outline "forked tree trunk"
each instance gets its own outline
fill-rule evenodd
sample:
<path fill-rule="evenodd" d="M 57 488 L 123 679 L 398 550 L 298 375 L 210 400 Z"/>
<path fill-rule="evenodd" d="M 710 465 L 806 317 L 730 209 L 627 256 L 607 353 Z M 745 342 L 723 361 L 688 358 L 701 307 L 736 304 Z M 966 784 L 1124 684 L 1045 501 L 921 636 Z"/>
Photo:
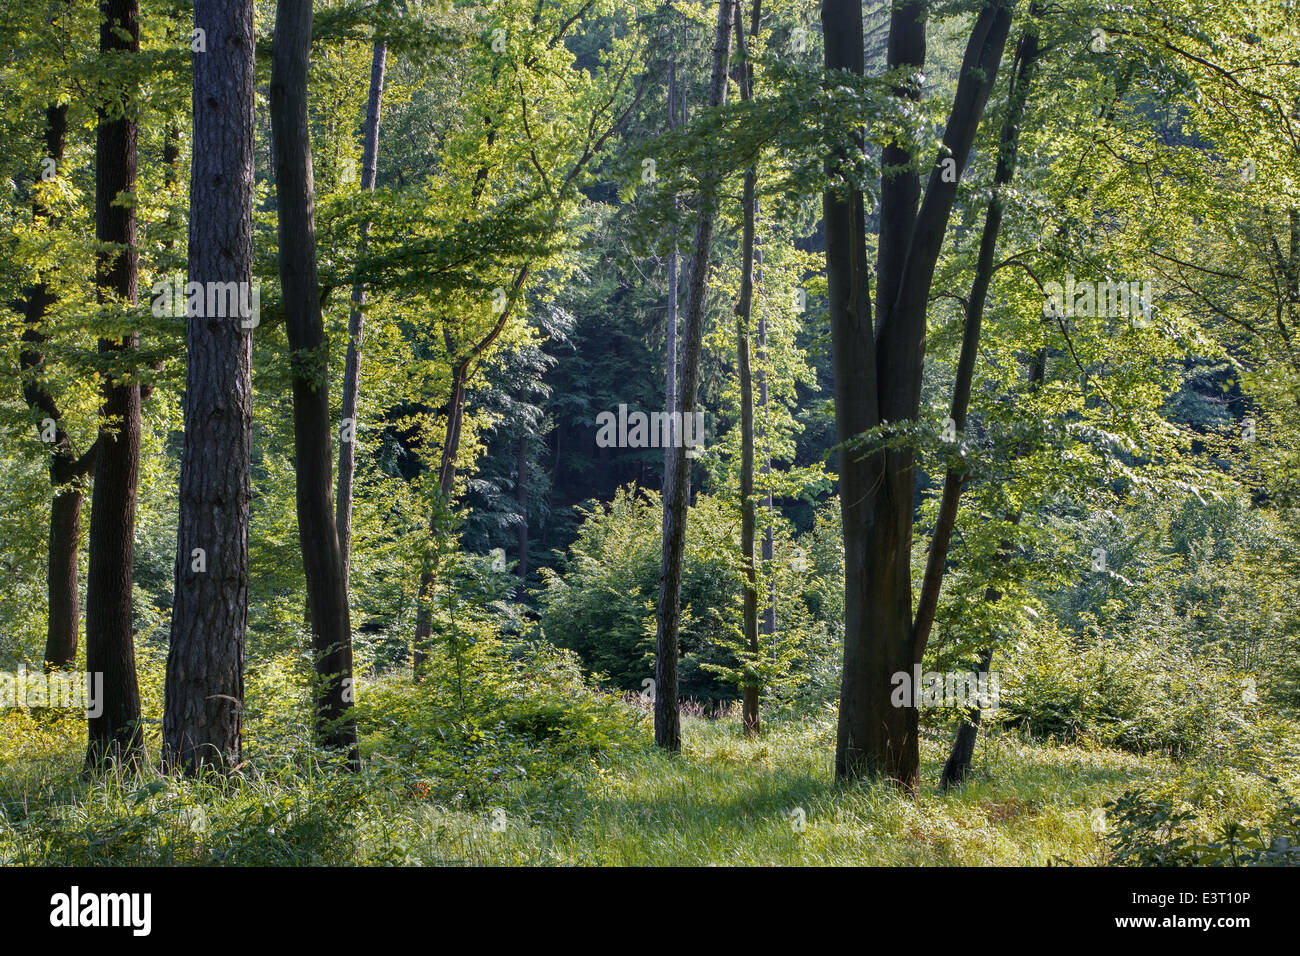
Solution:
<path fill-rule="evenodd" d="M 248 543 L 251 489 L 251 343 L 256 316 L 214 317 L 188 315 L 186 341 L 185 433 L 179 484 L 179 511 L 173 609 L 166 677 L 163 728 L 165 766 L 193 774 L 203 767 L 225 773 L 240 764 L 249 573 Z M 206 52 L 193 53 L 193 136 L 188 226 L 188 271 L 190 281 L 202 284 L 235 282 L 248 290 L 252 280 L 252 215 L 254 175 L 255 38 L 253 0 L 195 0 L 194 27 L 206 31 Z"/>
<path fill-rule="evenodd" d="M 999 66 L 1011 19 L 1005 0 L 988 0 L 973 22 L 944 137 L 919 210 L 915 212 L 912 174 L 893 169 L 888 158 L 882 180 L 879 298 L 880 313 L 874 346 L 859 341 L 870 327 L 869 305 L 846 309 L 856 295 L 866 299 L 865 263 L 856 236 L 861 230 L 861 204 L 841 210 L 827 205 L 828 282 L 837 287 L 831 296 L 837 419 L 837 432 L 842 442 L 880 424 L 916 420 L 919 408 L 927 310 L 932 280 L 958 186 Z M 881 774 L 910 790 L 915 787 L 919 770 L 918 709 L 891 706 L 892 675 L 911 672 L 913 648 L 911 586 L 911 554 L 915 460 L 909 449 L 871 453 L 841 453 L 841 497 L 846 553 L 846 632 L 836 768 L 839 777 Z M 824 4 L 827 66 L 862 73 L 862 12 L 852 4 Z M 891 19 L 890 64 L 917 65 L 924 55 L 924 22 L 928 4 L 918 0 L 896 8 Z M 867 382 L 858 364 L 874 363 L 875 382 Z M 856 393 L 873 385 L 874 403 Z"/>
<path fill-rule="evenodd" d="M 672 752 L 681 751 L 678 674 L 680 601 L 689 491 L 689 461 L 682 440 L 673 449 L 670 493 L 664 500 L 665 518 L 657 615 L 655 701 L 655 744 Z M 684 343 L 677 408 L 682 422 L 696 410 L 703 332 L 705 298 L 719 183 L 717 173 L 712 169 L 704 171 L 700 182 L 698 215 L 683 334 Z M 710 90 L 710 106 L 715 109 L 725 102 L 731 41 L 731 28 L 737 0 L 719 0 Z"/>
<path fill-rule="evenodd" d="M 307 84 L 312 25 L 312 0 L 278 0 L 270 88 L 270 101 L 278 215 L 279 270 L 285 307 L 287 338 L 292 355 L 298 526 L 310 607 L 317 678 L 316 731 L 323 746 L 341 753 L 350 768 L 358 765 L 356 728 L 352 710 L 352 643 L 344 566 L 335 523 L 331 458 L 332 446 L 328 392 L 328 344 L 323 330 L 314 233 L 314 196 L 308 115 Z"/>
<path fill-rule="evenodd" d="M 86 628 L 88 672 L 103 675 L 103 706 L 101 714 L 90 718 L 86 770 L 99 770 L 112 761 L 135 767 L 145 758 L 134 650 L 133 577 L 135 518 L 140 442 L 140 388 L 132 367 L 139 336 L 134 331 L 119 339 L 99 339 L 98 349 L 107 366 L 103 374 L 99 437 L 89 537 Z M 96 240 L 112 246 L 97 256 L 96 283 L 99 301 L 136 302 L 138 256 L 134 202 L 127 200 L 135 190 L 137 154 L 137 107 L 133 90 L 125 92 L 122 116 L 99 111 L 96 142 Z M 100 52 L 129 56 L 139 52 L 138 0 L 105 0 L 101 3 Z"/>

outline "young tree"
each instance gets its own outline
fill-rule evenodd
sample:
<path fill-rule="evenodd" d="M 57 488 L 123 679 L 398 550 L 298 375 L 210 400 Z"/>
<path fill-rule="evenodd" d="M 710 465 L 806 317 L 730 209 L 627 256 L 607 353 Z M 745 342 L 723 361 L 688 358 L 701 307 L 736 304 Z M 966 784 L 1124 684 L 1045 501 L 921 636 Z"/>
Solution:
<path fill-rule="evenodd" d="M 346 585 L 350 569 L 351 529 L 357 417 L 357 405 L 360 381 L 360 352 L 364 322 L 365 284 L 359 278 L 353 285 L 342 400 L 342 427 L 339 450 L 338 483 L 336 522 Z M 362 190 L 373 193 L 377 170 L 378 143 L 386 62 L 387 46 L 385 38 L 377 37 L 374 42 L 364 135 L 361 183 Z M 369 226 L 368 221 L 360 225 L 359 252 L 364 252 Z"/>
<path fill-rule="evenodd" d="M 292 362 L 298 526 L 306 577 L 317 678 L 317 732 L 322 744 L 343 754 L 349 767 L 359 765 L 355 722 L 352 716 L 352 638 L 345 569 L 335 522 L 332 490 L 330 413 L 328 395 L 328 343 L 324 333 L 316 256 L 313 184 L 307 89 L 312 27 L 312 0 L 278 0 L 270 88 L 270 105 L 276 186 L 280 276 Z"/>
<path fill-rule="evenodd" d="M 163 722 L 165 765 L 192 772 L 202 766 L 228 771 L 240 762 L 249 571 L 248 564 L 252 400 L 251 357 L 252 316 L 222 318 L 192 313 L 187 316 L 187 361 L 175 579 Z M 251 289 L 255 68 L 254 6 L 252 1 L 195 0 L 194 25 L 205 39 L 193 49 L 193 148 L 189 206 L 188 279 L 204 289 L 234 284 Z"/>
<path fill-rule="evenodd" d="M 655 742 L 659 746 L 675 753 L 681 749 L 678 691 L 678 634 L 681 613 L 680 596 L 689 492 L 689 463 L 683 441 L 672 449 L 673 465 L 664 504 L 665 517 L 657 617 L 656 653 Z M 700 372 L 705 300 L 714 222 L 717 211 L 719 179 L 717 170 L 709 169 L 701 174 L 694 245 L 683 332 L 684 345 L 676 410 L 682 422 L 695 413 Z M 716 27 L 709 104 L 715 110 L 725 102 L 735 0 L 720 0 Z"/>

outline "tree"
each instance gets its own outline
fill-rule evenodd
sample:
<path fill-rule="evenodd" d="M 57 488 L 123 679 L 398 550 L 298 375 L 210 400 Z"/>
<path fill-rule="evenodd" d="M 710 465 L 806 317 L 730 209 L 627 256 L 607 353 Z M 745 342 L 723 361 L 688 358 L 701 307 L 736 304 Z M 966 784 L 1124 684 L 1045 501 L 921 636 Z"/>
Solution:
<path fill-rule="evenodd" d="M 910 672 L 914 660 L 911 561 L 915 461 L 910 447 L 862 451 L 854 445 L 859 435 L 916 420 L 918 416 L 930 288 L 959 183 L 996 75 L 1011 23 L 1010 9 L 1002 0 L 987 0 L 972 24 L 948 122 L 918 211 L 919 178 L 905 146 L 888 145 L 882 160 L 880 253 L 877 272 L 878 317 L 873 331 L 861 192 L 851 186 L 827 190 L 824 200 L 837 429 L 840 442 L 840 491 L 845 549 L 845 648 L 836 752 L 836 775 L 843 778 L 882 774 L 909 788 L 915 786 L 919 766 L 918 715 L 915 707 L 893 707 L 890 696 L 893 674 Z M 862 11 L 854 4 L 824 3 L 825 69 L 863 74 Z M 916 0 L 893 8 L 888 59 L 891 68 L 918 69 L 924 64 L 926 1 Z M 861 142 L 847 144 L 829 160 L 832 172 L 848 161 L 847 153 Z M 895 89 L 900 98 L 918 97 L 914 76 Z"/>
<path fill-rule="evenodd" d="M 49 283 L 40 278 L 24 291 L 21 307 L 24 320 L 20 366 L 24 373 L 23 394 L 28 407 L 42 418 L 39 425 L 44 434 L 52 425 L 49 468 L 52 493 L 49 526 L 47 584 L 47 636 L 43 662 L 46 670 L 68 669 L 76 662 L 80 624 L 78 557 L 84 479 L 93 474 L 97 442 L 79 456 L 74 449 L 72 439 L 65 429 L 58 401 L 41 379 L 48 374 L 42 350 L 49 340 L 40 323 L 56 300 Z M 67 104 L 53 103 L 46 108 L 44 141 L 47 155 L 57 167 L 63 162 L 67 127 Z M 33 218 L 39 221 L 50 215 L 39 196 L 33 203 Z"/>
<path fill-rule="evenodd" d="M 276 185 L 280 275 L 293 370 L 293 387 L 298 525 L 307 586 L 317 680 L 316 699 L 316 731 L 323 746 L 339 751 L 350 768 L 359 765 L 355 722 L 352 716 L 352 640 L 345 568 L 335 522 L 332 494 L 330 412 L 328 394 L 328 342 L 324 335 L 315 246 L 314 195 L 307 102 L 307 81 L 312 28 L 312 0 L 278 0 L 270 91 L 270 105 Z"/>
<path fill-rule="evenodd" d="M 134 328 L 118 339 L 100 338 L 97 349 L 106 362 L 90 527 L 86 606 L 87 670 L 104 676 L 104 705 L 100 715 L 89 718 L 88 770 L 116 761 L 135 766 L 143 757 L 143 737 L 135 661 L 133 592 L 135 515 L 140 445 L 140 386 L 136 378 L 134 355 L 139 340 Z M 96 240 L 103 244 L 97 258 L 96 285 L 100 302 L 136 303 L 138 258 L 134 193 L 137 161 L 137 107 L 134 88 L 128 83 L 99 106 L 96 142 Z M 130 56 L 139 52 L 138 0 L 102 0 L 99 53 L 105 57 Z"/>
<path fill-rule="evenodd" d="M 680 597 L 689 487 L 689 461 L 683 441 L 672 449 L 673 463 L 663 506 L 665 514 L 660 584 L 657 611 L 655 725 L 655 743 L 674 753 L 681 749 L 678 693 L 678 632 L 681 612 Z M 704 310 L 719 178 L 717 169 L 706 169 L 701 173 L 693 255 L 682 336 L 684 341 L 676 410 L 682 423 L 696 410 L 704 320 Z M 715 37 L 709 104 L 713 110 L 722 106 L 725 100 L 733 18 L 737 0 L 720 0 Z"/>
<path fill-rule="evenodd" d="M 187 358 L 184 412 L 185 430 L 179 486 L 179 510 L 174 592 L 163 719 L 164 764 L 191 772 L 203 766 L 228 771 L 240 763 L 249 572 L 248 565 L 252 401 L 251 362 L 252 316 L 212 317 L 192 309 L 187 317 Z M 204 290 L 235 283 L 251 297 L 255 66 L 253 1 L 195 0 L 194 29 L 204 31 L 204 49 L 193 52 L 193 148 L 189 210 L 188 279 Z"/>
<path fill-rule="evenodd" d="M 352 507 L 357 421 L 357 405 L 360 380 L 360 352 L 364 322 L 365 284 L 359 278 L 353 285 L 352 304 L 349 314 L 348 339 L 342 400 L 342 419 L 339 454 L 336 522 L 346 584 L 349 576 L 351 540 Z M 374 41 L 364 134 L 361 189 L 373 193 L 376 181 L 378 144 L 387 48 L 385 38 L 377 37 Z M 363 252 L 369 227 L 368 222 L 362 222 L 360 228 L 359 253 Z"/>

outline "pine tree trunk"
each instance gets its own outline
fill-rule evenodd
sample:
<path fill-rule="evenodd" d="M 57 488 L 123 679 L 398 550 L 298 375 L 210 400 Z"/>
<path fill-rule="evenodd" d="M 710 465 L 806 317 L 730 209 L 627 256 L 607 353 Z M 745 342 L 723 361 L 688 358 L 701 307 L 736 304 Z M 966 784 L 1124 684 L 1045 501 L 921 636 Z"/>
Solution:
<path fill-rule="evenodd" d="M 218 318 L 187 316 L 187 362 L 184 407 L 185 432 L 180 479 L 175 588 L 163 720 L 165 766 L 190 773 L 202 767 L 226 772 L 240 763 L 249 572 L 248 543 L 251 489 L 251 348 L 253 316 Z M 193 133 L 188 232 L 188 274 L 193 283 L 252 283 L 252 219 L 254 165 L 255 34 L 253 1 L 195 0 L 194 26 L 206 32 L 207 51 L 193 53 Z"/>
<path fill-rule="evenodd" d="M 671 494 L 664 500 L 665 520 L 657 617 L 656 654 L 655 743 L 673 753 L 681 750 L 678 675 L 680 600 L 689 490 L 689 462 L 683 442 L 672 449 Z M 696 409 L 710 253 L 717 206 L 718 176 L 710 169 L 701 177 L 698 216 L 683 335 L 685 350 L 682 358 L 678 405 L 683 423 Z M 720 0 L 717 22 L 710 89 L 710 106 L 716 109 L 725 102 L 732 22 L 736 0 Z"/>
<path fill-rule="evenodd" d="M 345 428 L 350 422 L 352 434 L 341 437 L 339 450 L 338 489 L 336 508 L 336 521 L 346 583 L 350 576 L 351 530 L 359 381 L 359 355 L 363 333 L 365 293 L 365 284 L 358 278 L 353 287 L 342 399 L 342 417 Z M 363 147 L 361 187 L 364 191 L 373 192 L 377 173 L 377 151 L 386 60 L 386 41 L 377 38 L 373 46 L 370 84 Z M 364 253 L 370 224 L 364 220 L 360 227 L 358 254 Z"/>
<path fill-rule="evenodd" d="M 298 522 L 311 616 L 317 676 L 316 731 L 321 744 L 342 754 L 350 768 L 358 765 L 356 729 L 352 709 L 352 647 L 347 589 L 333 506 L 332 445 L 328 391 L 328 344 L 324 333 L 318 281 L 314 227 L 314 196 L 308 115 L 307 84 L 312 25 L 312 0 L 278 0 L 270 88 L 270 102 L 278 216 L 279 269 L 285 308 L 287 337 L 293 360 L 293 391 Z"/>
<path fill-rule="evenodd" d="M 139 340 L 135 331 L 120 339 L 100 339 L 98 349 L 108 364 L 103 376 L 96 474 L 92 495 L 87 586 L 87 670 L 103 676 L 103 711 L 90 719 L 86 769 L 98 770 L 111 761 L 137 766 L 145 757 L 135 662 L 133 603 L 133 557 L 140 442 L 140 392 L 132 361 Z M 99 112 L 96 142 L 96 239 L 113 247 L 97 256 L 96 283 L 99 301 L 112 297 L 132 305 L 136 302 L 138 253 L 134 207 L 119 201 L 135 190 L 137 154 L 137 107 L 132 95 L 125 96 L 125 114 L 116 118 Z M 105 0 L 101 3 L 100 52 L 129 56 L 139 52 L 138 3 L 134 0 Z"/>

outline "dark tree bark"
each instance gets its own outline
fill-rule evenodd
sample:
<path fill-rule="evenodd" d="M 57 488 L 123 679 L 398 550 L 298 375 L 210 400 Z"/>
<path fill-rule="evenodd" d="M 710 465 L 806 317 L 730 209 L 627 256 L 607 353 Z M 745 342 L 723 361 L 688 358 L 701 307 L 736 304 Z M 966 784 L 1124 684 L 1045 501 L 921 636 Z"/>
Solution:
<path fill-rule="evenodd" d="M 346 583 L 350 576 L 351 531 L 357 407 L 359 388 L 359 360 L 364 321 L 365 285 L 359 277 L 353 286 L 342 400 L 342 418 L 345 425 L 351 424 L 351 435 L 340 439 L 336 521 Z M 364 191 L 373 192 L 377 170 L 377 152 L 386 61 L 386 41 L 377 38 L 373 46 L 370 84 L 364 135 L 361 186 Z M 364 220 L 360 225 L 359 254 L 364 252 L 370 224 Z"/>
<path fill-rule="evenodd" d="M 968 774 L 972 762 L 978 730 L 983 712 L 979 707 L 968 707 L 966 714 L 966 718 L 958 728 L 949 756 L 943 768 L 940 783 L 941 790 L 947 790 L 961 783 Z M 987 673 L 991 665 L 992 647 L 983 650 L 978 667 L 980 672 Z M 997 600 L 998 597 L 990 598 L 986 592 L 986 600 Z M 993 589 L 988 590 L 993 593 L 998 593 Z"/>
<path fill-rule="evenodd" d="M 740 296 L 736 307 L 737 359 L 741 408 L 741 473 L 740 478 L 742 563 L 746 580 L 743 598 L 743 634 L 746 650 L 756 659 L 759 653 L 758 584 L 755 549 L 756 522 L 754 488 L 755 453 L 754 442 L 754 395 L 749 336 L 754 294 L 757 167 L 751 166 L 744 172 L 742 191 L 742 260 Z M 742 725 L 745 735 L 757 734 L 760 730 L 759 707 L 761 687 L 755 677 L 742 684 Z M 735 31 L 738 56 L 738 84 L 743 102 L 752 97 L 753 70 L 747 59 L 744 28 L 741 17 L 736 15 Z M 751 19 L 751 35 L 756 37 L 761 23 L 761 0 L 753 0 Z"/>
<path fill-rule="evenodd" d="M 999 66 L 1012 18 L 1003 0 L 988 0 L 974 20 L 944 137 L 919 211 L 914 212 L 914 191 L 910 172 L 896 170 L 887 159 L 882 181 L 879 299 L 880 314 L 873 347 L 858 340 L 871 337 L 865 276 L 857 281 L 853 273 L 866 267 L 856 236 L 861 230 L 861 202 L 840 209 L 828 202 L 826 214 L 838 433 L 842 442 L 884 423 L 914 420 L 918 414 L 928 301 L 935 268 L 961 176 Z M 883 774 L 909 790 L 915 787 L 919 768 L 918 714 L 916 708 L 890 705 L 891 677 L 912 667 L 911 555 L 915 461 L 910 450 L 841 454 L 841 498 L 846 554 L 846 637 L 836 761 L 838 777 Z M 828 67 L 863 71 L 861 11 L 851 5 L 823 5 Z M 918 0 L 893 11 L 889 63 L 915 65 L 924 54 L 924 23 L 927 4 Z M 872 361 L 876 381 L 869 381 L 860 364 Z M 861 296 L 863 304 L 850 308 L 853 296 Z"/>
<path fill-rule="evenodd" d="M 669 257 L 668 294 L 666 326 L 665 371 L 665 410 L 671 413 L 677 406 L 678 327 L 679 269 L 677 239 L 677 229 L 674 224 L 672 232 L 672 250 Z M 669 130 L 678 129 L 678 96 L 675 55 L 670 58 L 668 96 Z M 673 467 L 673 446 L 677 438 L 674 432 L 664 449 L 663 500 L 670 498 Z M 663 532 L 667 530 L 667 510 L 663 517 Z"/>
<path fill-rule="evenodd" d="M 1003 191 L 1013 178 L 1019 138 L 1029 87 L 1038 56 L 1037 23 L 1031 22 L 1017 45 L 1006 113 L 1001 132 L 993 192 L 987 209 L 971 291 L 965 303 L 966 318 L 949 414 L 959 435 L 965 429 L 983 316 L 994 269 L 994 257 L 1004 211 Z M 947 471 L 913 628 L 914 664 L 922 661 L 940 596 L 951 536 L 956 520 L 960 498 L 967 477 L 964 469 L 950 467 Z M 1030 17 L 1036 16 L 1036 8 L 1031 6 Z"/>
<path fill-rule="evenodd" d="M 879 420 L 875 351 L 867 260 L 864 209 L 862 193 L 847 182 L 837 188 L 828 188 L 823 197 L 827 267 L 827 290 L 831 333 L 837 439 L 841 444 L 874 427 Z M 870 683 L 865 665 L 873 641 L 868 553 L 872 518 L 871 497 L 881 478 L 881 458 L 839 451 L 839 491 L 845 553 L 845 644 L 835 770 L 839 777 L 857 775 L 870 752 L 867 729 L 876 727 L 882 711 L 888 711 L 888 695 Z M 861 7 L 855 0 L 824 0 L 822 11 L 826 70 L 863 74 L 863 31 Z M 827 159 L 827 173 L 841 178 L 843 169 L 864 146 L 860 132 Z"/>
<path fill-rule="evenodd" d="M 49 465 L 52 492 L 48 542 L 47 583 L 47 636 L 44 654 L 45 671 L 69 669 L 75 664 L 78 646 L 80 612 L 78 558 L 84 477 L 92 473 L 97 442 L 82 456 L 78 457 L 62 424 L 62 412 L 41 379 L 45 374 L 43 349 L 48 339 L 40 324 L 56 300 L 46 282 L 39 280 L 25 290 L 20 305 L 25 321 L 20 352 L 24 399 L 31 410 L 41 417 L 38 426 L 44 435 L 47 421 L 54 425 Z M 67 105 L 53 104 L 46 109 L 44 139 L 47 156 L 59 164 L 63 161 L 67 126 Z M 49 213 L 39 198 L 32 204 L 35 223 L 47 220 Z"/>
<path fill-rule="evenodd" d="M 121 339 L 99 339 L 98 350 L 106 361 L 90 528 L 87 588 L 87 670 L 102 675 L 104 705 L 101 715 L 90 718 L 86 768 L 96 770 L 113 761 L 136 767 L 145 757 L 135 662 L 133 614 L 133 556 L 140 439 L 140 392 L 133 361 L 139 335 L 133 331 Z M 96 143 L 96 240 L 109 246 L 97 256 L 96 277 L 97 296 L 102 303 L 111 297 L 132 304 L 136 301 L 138 256 L 134 202 L 128 198 L 135 190 L 137 154 L 137 119 L 133 91 L 125 91 L 117 108 L 99 107 Z M 139 52 L 138 3 L 134 0 L 105 0 L 101 4 L 100 55 L 130 56 Z"/>
<path fill-rule="evenodd" d="M 180 479 L 175 588 L 167 671 L 163 728 L 165 766 L 187 772 L 208 768 L 226 772 L 240 763 L 247 611 L 252 399 L 251 358 L 252 317 L 189 315 L 187 319 L 187 362 L 184 407 L 185 433 Z M 251 284 L 255 69 L 254 9 L 252 1 L 195 0 L 194 26 L 207 32 L 207 52 L 193 54 L 193 134 L 188 233 L 188 270 L 190 282 Z"/>
<path fill-rule="evenodd" d="M 516 503 L 519 520 L 517 531 L 517 565 L 516 572 L 519 582 L 516 599 L 522 602 L 525 598 L 529 559 L 528 498 L 528 447 L 529 437 L 526 432 L 518 438 L 516 453 Z"/>
<path fill-rule="evenodd" d="M 672 752 L 681 751 L 678 676 L 680 600 L 689 490 L 689 462 L 683 442 L 679 441 L 672 450 L 671 493 L 664 501 L 665 516 L 657 622 L 656 653 L 655 743 Z M 682 358 L 677 409 L 683 422 L 696 409 L 710 250 L 717 207 L 718 175 L 710 169 L 701 176 L 692 264 L 683 332 L 684 352 Z M 725 102 L 731 42 L 731 28 L 737 0 L 719 0 L 710 90 L 710 107 L 717 108 Z"/>
<path fill-rule="evenodd" d="M 287 337 L 292 355 L 298 525 L 310 608 L 318 685 L 316 727 L 321 744 L 342 754 L 350 768 L 359 765 L 355 722 L 352 712 L 352 642 L 344 565 L 335 522 L 331 457 L 332 447 L 328 394 L 328 343 L 324 333 L 318 281 L 314 227 L 314 195 L 308 115 L 307 85 L 312 23 L 312 0 L 278 0 L 270 88 L 270 107 L 276 183 L 280 277 L 285 307 Z"/>

